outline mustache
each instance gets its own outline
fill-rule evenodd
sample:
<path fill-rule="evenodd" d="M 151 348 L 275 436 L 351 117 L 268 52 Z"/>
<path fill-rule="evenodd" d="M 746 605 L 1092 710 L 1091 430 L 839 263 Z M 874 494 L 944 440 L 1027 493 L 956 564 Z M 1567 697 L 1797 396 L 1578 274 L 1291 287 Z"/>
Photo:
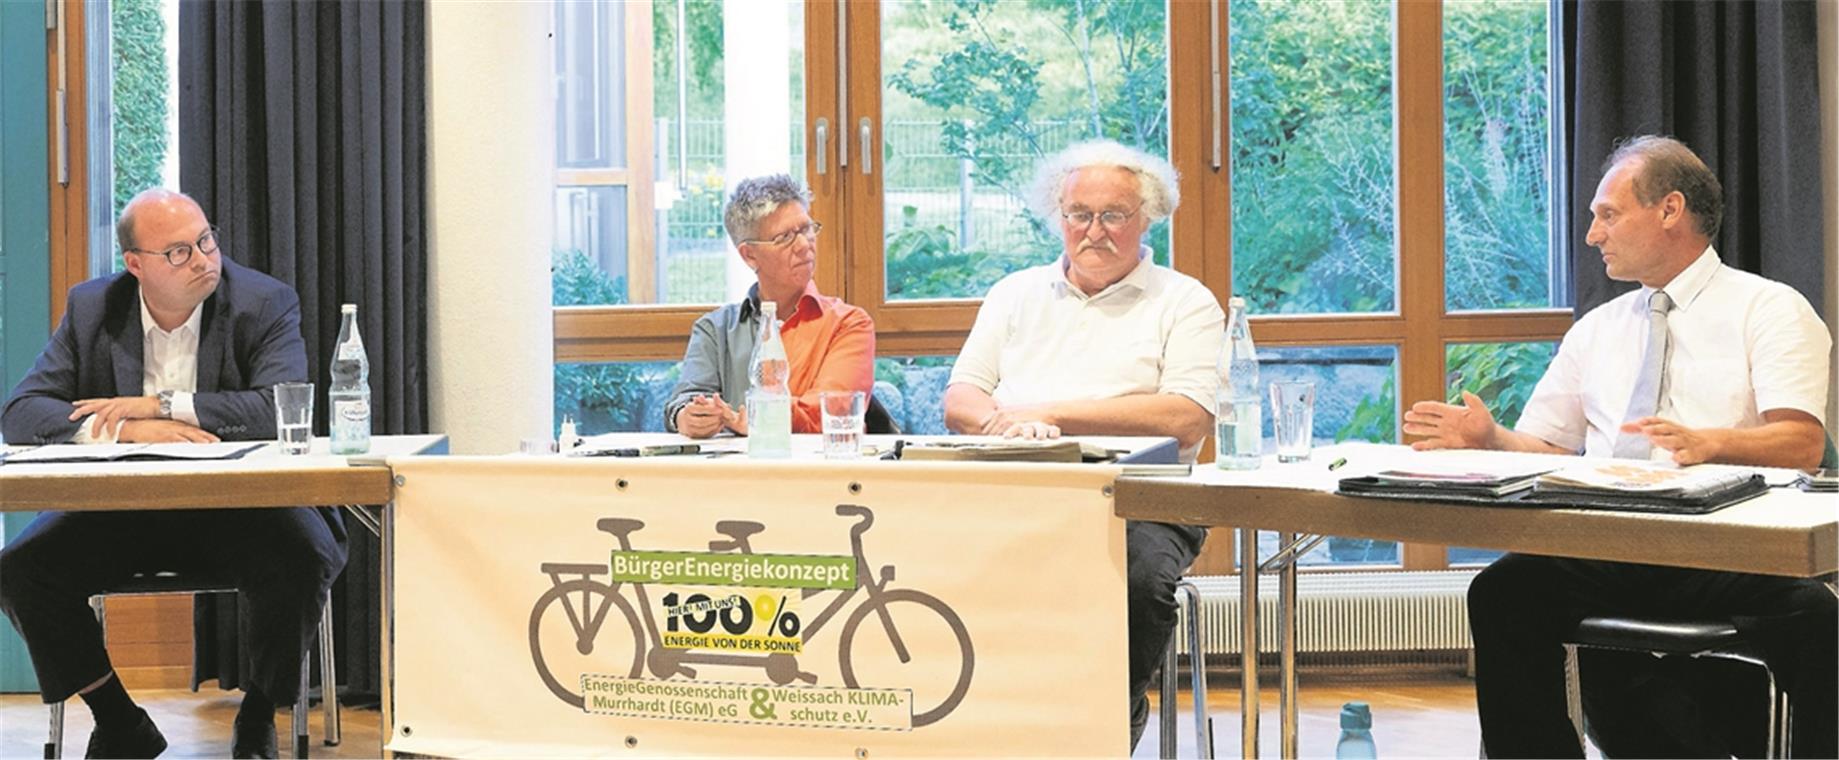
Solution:
<path fill-rule="evenodd" d="M 1116 253 L 1117 251 L 1115 244 L 1107 238 L 1094 241 L 1087 239 L 1082 240 L 1075 253 L 1082 252 L 1088 249 L 1102 250 L 1107 252 Z"/>

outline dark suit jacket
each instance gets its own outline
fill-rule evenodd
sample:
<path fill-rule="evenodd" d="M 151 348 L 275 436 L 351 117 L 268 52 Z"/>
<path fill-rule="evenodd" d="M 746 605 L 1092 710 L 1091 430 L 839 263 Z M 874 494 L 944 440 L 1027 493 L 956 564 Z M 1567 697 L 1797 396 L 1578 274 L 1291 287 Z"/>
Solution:
<path fill-rule="evenodd" d="M 308 380 L 298 297 L 292 288 L 262 273 L 238 265 L 226 258 L 216 292 L 203 303 L 194 405 L 201 427 L 226 440 L 276 438 L 272 388 L 275 384 Z M 71 290 L 62 320 L 33 368 L 14 389 L 0 417 L 0 432 L 8 444 L 68 443 L 79 424 L 68 419 L 77 399 L 143 395 L 143 333 L 138 279 L 124 272 L 84 282 Z"/>

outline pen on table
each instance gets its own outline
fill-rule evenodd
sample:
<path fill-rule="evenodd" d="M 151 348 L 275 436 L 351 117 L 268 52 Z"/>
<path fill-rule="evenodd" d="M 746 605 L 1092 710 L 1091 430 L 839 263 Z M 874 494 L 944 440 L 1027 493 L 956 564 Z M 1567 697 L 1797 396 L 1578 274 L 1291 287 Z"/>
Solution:
<path fill-rule="evenodd" d="M 1347 460 L 1345 457 L 1341 457 L 1334 460 L 1328 464 L 1327 468 L 1330 472 L 1336 470 L 1347 464 Z"/>

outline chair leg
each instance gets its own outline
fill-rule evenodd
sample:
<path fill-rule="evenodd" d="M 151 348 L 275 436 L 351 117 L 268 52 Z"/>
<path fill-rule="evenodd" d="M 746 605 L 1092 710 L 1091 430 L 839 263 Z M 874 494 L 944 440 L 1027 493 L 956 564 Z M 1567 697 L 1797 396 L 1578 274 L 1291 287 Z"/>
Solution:
<path fill-rule="evenodd" d="M 1197 757 L 1209 760 L 1215 758 L 1212 736 L 1210 714 L 1207 709 L 1207 674 L 1199 607 L 1200 594 L 1195 584 L 1184 582 L 1178 586 L 1178 594 L 1185 591 L 1189 657 L 1197 749 Z"/>
<path fill-rule="evenodd" d="M 1177 649 L 1175 645 L 1175 637 L 1171 635 L 1160 672 L 1159 727 L 1159 757 L 1163 760 L 1173 760 L 1177 755 L 1177 739 L 1176 735 L 1177 717 Z"/>
<path fill-rule="evenodd" d="M 342 730 L 340 722 L 340 707 L 337 690 L 337 672 L 333 636 L 334 627 L 331 608 L 329 600 L 322 614 L 319 638 L 322 685 L 322 708 L 324 712 L 325 733 L 324 744 L 328 746 L 338 746 L 342 740 Z"/>
<path fill-rule="evenodd" d="M 1577 645 L 1568 643 L 1564 645 L 1565 655 L 1565 688 L 1567 712 L 1576 733 L 1580 748 L 1584 747 L 1586 742 L 1585 723 L 1581 698 L 1579 664 Z"/>
<path fill-rule="evenodd" d="M 44 759 L 49 760 L 58 760 L 61 756 L 63 737 L 65 703 L 60 702 L 49 705 L 49 724 L 47 741 L 44 746 Z"/>
<path fill-rule="evenodd" d="M 1769 676 L 1769 692 L 1770 698 L 1769 717 L 1768 758 L 1792 758 L 1791 728 L 1792 724 L 1792 709 L 1789 693 L 1779 689 L 1770 671 Z"/>
<path fill-rule="evenodd" d="M 292 732 L 294 739 L 294 756 L 303 760 L 309 756 L 308 749 L 309 744 L 307 726 L 308 704 L 308 680 L 310 676 L 310 659 L 303 654 L 300 667 L 300 684 L 292 711 Z"/>

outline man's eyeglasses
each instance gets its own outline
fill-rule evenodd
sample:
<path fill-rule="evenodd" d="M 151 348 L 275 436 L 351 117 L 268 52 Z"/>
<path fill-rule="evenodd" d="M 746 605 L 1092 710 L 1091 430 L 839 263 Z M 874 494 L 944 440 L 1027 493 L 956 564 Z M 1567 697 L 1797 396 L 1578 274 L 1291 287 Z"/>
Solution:
<path fill-rule="evenodd" d="M 780 234 L 770 239 L 754 239 L 742 241 L 743 243 L 781 248 L 789 245 L 797 239 L 802 237 L 814 242 L 821 231 L 823 225 L 815 220 L 807 224 Z"/>
<path fill-rule="evenodd" d="M 1095 219 L 1108 231 L 1116 231 L 1122 228 L 1126 222 L 1138 212 L 1139 208 L 1127 212 L 1112 210 L 1096 213 L 1086 210 L 1062 211 L 1061 216 L 1066 222 L 1079 229 L 1088 229 Z"/>
<path fill-rule="evenodd" d="M 128 247 L 124 252 L 148 255 L 162 255 L 172 267 L 178 267 L 187 263 L 195 251 L 207 255 L 218 251 L 216 228 L 209 228 L 192 244 L 177 244 L 161 251 L 153 251 Z"/>

